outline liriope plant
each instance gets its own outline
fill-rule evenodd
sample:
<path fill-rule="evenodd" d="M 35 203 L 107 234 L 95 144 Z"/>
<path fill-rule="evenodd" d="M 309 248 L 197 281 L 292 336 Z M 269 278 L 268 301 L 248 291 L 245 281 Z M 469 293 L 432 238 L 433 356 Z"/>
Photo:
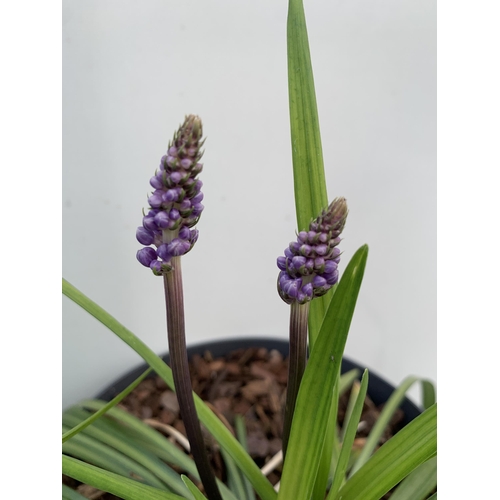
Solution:
<path fill-rule="evenodd" d="M 187 365 L 181 265 L 181 257 L 192 249 L 198 238 L 198 231 L 194 228 L 203 210 L 201 189 L 202 123 L 198 116 L 188 115 L 175 134 L 150 183 L 153 190 L 136 237 L 143 247 L 136 253 L 138 261 L 164 280 L 167 333 L 171 362 L 169 366 L 126 327 L 63 278 L 63 293 L 106 326 L 140 355 L 177 395 L 193 460 L 158 432 L 116 406 L 148 373 L 143 375 L 110 402 L 86 399 L 63 413 L 63 474 L 128 500 L 171 499 L 254 500 L 257 496 L 263 500 L 378 500 L 392 489 L 394 500 L 416 500 L 436 497 L 436 432 L 437 408 L 432 383 L 414 377 L 407 378 L 388 400 L 361 453 L 353 453 L 353 445 L 368 387 L 369 372 L 340 374 L 340 364 L 367 262 L 368 248 L 365 244 L 353 255 L 341 276 L 338 269 L 340 236 L 347 218 L 347 202 L 341 195 L 328 204 L 318 118 L 305 18 L 302 0 L 289 0 L 287 29 L 289 101 L 297 225 L 297 237 L 278 259 L 278 294 L 290 307 L 290 356 L 282 451 L 283 468 L 280 484 L 273 486 L 246 451 L 244 429 L 240 419 L 235 437 L 192 390 Z M 423 386 L 424 412 L 378 449 L 379 438 L 410 387 L 418 381 Z M 200 422 L 219 444 L 228 472 L 228 484 L 222 484 L 211 470 L 200 427 Z M 340 394 L 352 386 L 349 409 L 342 428 L 338 428 L 336 416 Z M 83 498 L 75 491 L 63 486 L 62 497 L 69 499 Z M 362 375 L 359 384 L 352 384 L 357 375 Z"/>

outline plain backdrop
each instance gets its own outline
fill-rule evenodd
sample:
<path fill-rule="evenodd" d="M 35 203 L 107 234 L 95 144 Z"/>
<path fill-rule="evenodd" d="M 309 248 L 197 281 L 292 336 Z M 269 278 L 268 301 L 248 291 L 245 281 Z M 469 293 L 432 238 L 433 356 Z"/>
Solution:
<path fill-rule="evenodd" d="M 277 258 L 296 234 L 288 106 L 286 38 L 287 1 L 260 0 L 246 1 L 98 0 L 64 0 L 63 11 L 63 276 L 123 323 L 159 354 L 167 350 L 162 280 L 135 261 L 139 245 L 135 238 L 150 189 L 149 182 L 172 136 L 186 114 L 198 114 L 203 120 L 206 139 L 203 174 L 205 210 L 198 225 L 201 237 L 183 262 L 188 344 L 236 336 L 287 337 L 289 308 L 276 294 Z M 341 272 L 357 248 L 367 242 L 371 252 L 346 348 L 346 356 L 365 365 L 396 385 L 409 374 L 436 380 L 436 4 L 428 0 L 304 0 L 321 129 L 329 199 L 345 195 L 350 211 L 342 244 Z M 94 394 L 141 361 L 138 355 L 84 311 L 63 296 L 63 407 Z M 419 392 L 415 387 L 411 394 L 418 402 Z"/>

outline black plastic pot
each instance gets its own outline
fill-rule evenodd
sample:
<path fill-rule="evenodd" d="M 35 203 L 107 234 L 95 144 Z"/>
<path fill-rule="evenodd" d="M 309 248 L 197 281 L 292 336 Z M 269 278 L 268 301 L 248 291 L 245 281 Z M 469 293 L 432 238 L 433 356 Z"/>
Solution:
<path fill-rule="evenodd" d="M 269 350 L 276 349 L 286 358 L 289 348 L 287 340 L 258 338 L 220 340 L 188 346 L 188 357 L 190 358 L 195 354 L 203 355 L 208 349 L 214 357 L 220 357 L 234 350 L 252 348 L 265 348 Z M 395 388 L 369 369 L 368 395 L 377 406 L 386 402 Z M 122 391 L 147 369 L 147 364 L 142 364 L 117 380 L 97 396 L 98 399 L 109 401 Z M 405 414 L 403 422 L 405 425 L 420 414 L 421 410 L 409 400 L 406 397 L 400 407 Z M 355 368 L 363 372 L 364 367 L 348 359 L 343 358 L 340 372 L 344 373 Z M 162 359 L 169 364 L 169 355 L 165 354 Z"/>

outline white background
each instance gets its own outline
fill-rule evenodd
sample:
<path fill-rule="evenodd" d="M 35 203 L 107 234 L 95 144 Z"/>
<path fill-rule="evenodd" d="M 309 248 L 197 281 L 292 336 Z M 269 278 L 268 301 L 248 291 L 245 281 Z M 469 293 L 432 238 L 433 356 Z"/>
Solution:
<path fill-rule="evenodd" d="M 288 309 L 276 293 L 276 258 L 294 237 L 295 221 L 289 129 L 286 53 L 287 2 L 175 1 L 87 0 L 63 2 L 63 276 L 116 317 L 158 353 L 167 351 L 162 281 L 135 260 L 139 243 L 134 239 L 150 189 L 149 182 L 172 135 L 188 112 L 202 116 L 206 138 L 203 174 L 205 210 L 198 225 L 200 240 L 183 261 L 188 343 L 235 336 L 287 337 Z M 320 121 L 329 198 L 345 196 L 351 209 L 344 234 L 342 270 L 356 249 L 366 242 L 371 247 L 367 268 L 345 353 L 396 384 L 410 374 L 436 379 L 436 5 L 428 0 L 305 1 L 305 5 Z M 142 360 L 133 351 L 72 302 L 63 297 L 63 407 L 94 394 Z"/>

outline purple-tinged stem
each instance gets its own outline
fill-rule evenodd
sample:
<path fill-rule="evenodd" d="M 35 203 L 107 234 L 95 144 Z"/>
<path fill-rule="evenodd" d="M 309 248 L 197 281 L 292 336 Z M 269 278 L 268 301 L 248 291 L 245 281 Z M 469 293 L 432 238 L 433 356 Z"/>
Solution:
<path fill-rule="evenodd" d="M 300 305 L 298 302 L 293 302 L 290 307 L 290 329 L 288 378 L 284 421 L 282 442 L 283 458 L 285 458 L 297 396 L 306 364 L 307 352 L 307 328 L 309 307 L 310 301 Z"/>
<path fill-rule="evenodd" d="M 210 465 L 195 407 L 189 370 L 185 336 L 185 327 L 182 278 L 180 257 L 174 257 L 172 261 L 173 269 L 163 275 L 166 301 L 168 341 L 171 365 L 176 392 L 182 418 L 195 462 L 202 482 L 209 500 L 223 500 L 216 483 L 215 476 Z"/>

